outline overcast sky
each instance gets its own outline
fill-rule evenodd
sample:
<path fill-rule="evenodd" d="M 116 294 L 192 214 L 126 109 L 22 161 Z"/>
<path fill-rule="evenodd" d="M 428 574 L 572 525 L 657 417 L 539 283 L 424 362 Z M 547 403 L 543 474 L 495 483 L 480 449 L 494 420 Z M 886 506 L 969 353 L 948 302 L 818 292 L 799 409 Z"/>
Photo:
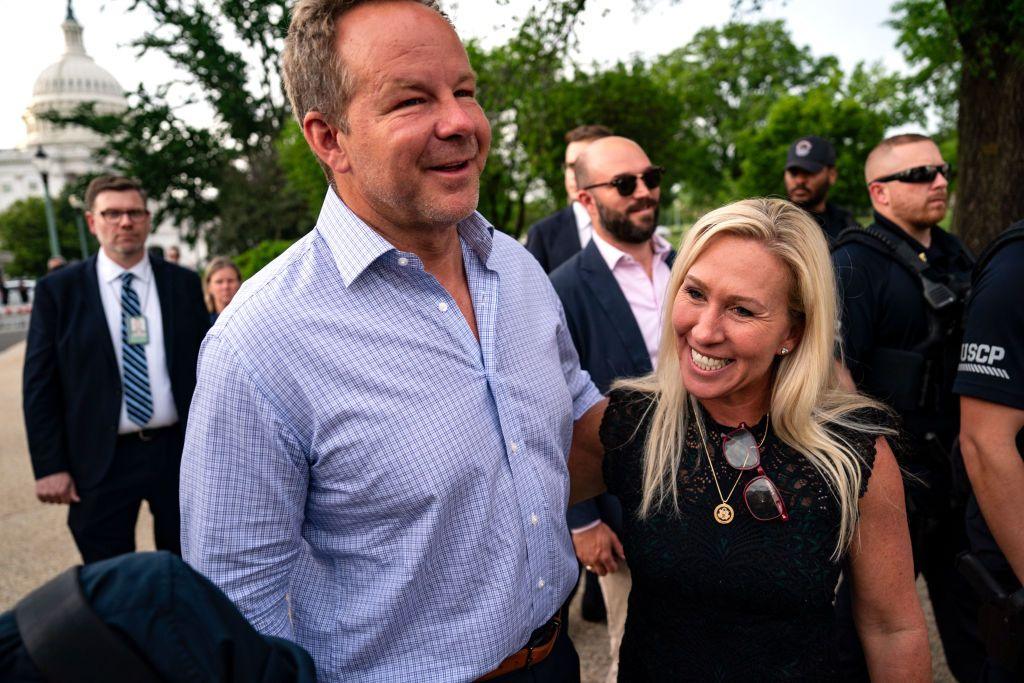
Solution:
<path fill-rule="evenodd" d="M 724 24 L 732 15 L 731 0 L 684 0 L 674 3 L 663 0 L 643 15 L 636 15 L 629 0 L 590 0 L 581 31 L 580 60 L 609 63 L 638 54 L 646 57 L 664 53 L 686 44 L 700 27 Z M 860 61 L 880 61 L 889 70 L 904 70 L 905 64 L 894 45 L 895 33 L 883 23 L 889 18 L 891 0 L 767 0 L 760 17 L 784 19 L 797 45 L 808 45 L 816 56 L 835 54 L 846 71 Z M 26 133 L 21 117 L 29 102 L 36 77 L 47 66 L 57 61 L 63 51 L 63 35 L 60 26 L 66 12 L 66 0 L 0 0 L 4 21 L 0 22 L 0 55 L 2 95 L 0 99 L 0 150 L 22 144 Z M 143 11 L 127 13 L 128 0 L 75 0 L 75 14 L 84 28 L 85 49 L 98 63 L 112 73 L 126 90 L 134 90 L 141 81 L 150 89 L 179 76 L 164 58 L 153 54 L 138 61 L 127 43 L 151 27 L 151 18 Z M 462 37 L 478 37 L 487 45 L 500 44 L 525 8 L 530 6 L 530 0 L 510 0 L 502 5 L 493 0 L 449 0 L 446 4 Z"/>

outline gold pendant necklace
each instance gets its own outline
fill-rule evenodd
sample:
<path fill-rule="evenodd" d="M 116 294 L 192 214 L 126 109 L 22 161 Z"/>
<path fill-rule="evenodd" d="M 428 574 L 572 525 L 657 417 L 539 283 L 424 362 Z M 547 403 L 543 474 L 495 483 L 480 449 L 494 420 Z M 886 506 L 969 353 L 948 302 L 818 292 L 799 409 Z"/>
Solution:
<path fill-rule="evenodd" d="M 690 400 L 702 445 L 706 455 L 714 484 L 721 502 L 713 509 L 713 517 L 716 522 L 723 525 L 731 523 L 735 516 L 734 508 L 728 503 L 743 475 L 742 471 L 730 489 L 728 496 L 723 496 L 717 477 L 703 426 L 703 422 L 695 399 L 691 395 Z"/>

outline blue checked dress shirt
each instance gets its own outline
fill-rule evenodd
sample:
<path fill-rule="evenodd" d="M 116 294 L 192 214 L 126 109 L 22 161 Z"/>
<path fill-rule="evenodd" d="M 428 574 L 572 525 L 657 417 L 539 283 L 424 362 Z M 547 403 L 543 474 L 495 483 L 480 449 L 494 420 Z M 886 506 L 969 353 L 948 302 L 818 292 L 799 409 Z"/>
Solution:
<path fill-rule="evenodd" d="M 539 265 L 520 245 L 475 214 L 457 226 L 480 336 L 478 343 L 454 300 L 412 253 L 400 252 L 354 215 L 330 189 L 315 229 L 245 284 L 203 343 L 181 470 L 182 547 L 186 560 L 222 588 L 260 632 L 293 639 L 311 652 L 323 681 L 472 681 L 515 651 L 564 603 L 577 577 L 577 564 L 565 522 L 568 487 L 566 461 L 574 421 L 602 397 L 578 362 L 557 296 Z"/>

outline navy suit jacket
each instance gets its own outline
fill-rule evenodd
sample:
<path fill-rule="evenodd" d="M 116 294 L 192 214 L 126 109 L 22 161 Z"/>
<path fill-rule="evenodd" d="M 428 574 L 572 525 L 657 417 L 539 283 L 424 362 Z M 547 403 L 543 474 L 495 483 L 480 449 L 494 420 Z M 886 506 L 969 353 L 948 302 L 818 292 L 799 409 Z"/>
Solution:
<path fill-rule="evenodd" d="M 28 334 L 23 380 L 23 407 L 30 454 L 36 479 L 62 471 L 70 472 L 79 490 L 91 488 L 103 479 L 114 456 L 122 401 L 122 381 L 100 294 L 97 276 L 97 257 L 61 269 L 38 280 Z M 174 401 L 183 431 L 196 381 L 196 367 L 200 345 L 209 327 L 209 315 L 204 305 L 199 277 L 194 272 L 154 257 L 150 261 L 160 302 L 165 351 Z"/>
<path fill-rule="evenodd" d="M 606 394 L 615 380 L 647 374 L 653 370 L 644 339 L 632 311 L 611 271 L 592 240 L 585 248 L 553 272 L 550 277 L 563 306 L 569 330 L 579 355 L 581 367 L 587 371 L 600 391 Z M 606 493 L 571 507 L 568 513 L 569 528 L 578 528 L 601 518 L 617 534 L 621 532 L 622 512 L 618 500 Z M 666 260 L 671 268 L 675 255 L 673 251 Z"/>
<path fill-rule="evenodd" d="M 542 219 L 529 228 L 527 235 L 526 248 L 541 264 L 545 272 L 550 273 L 581 250 L 577 222 L 571 205 Z"/>

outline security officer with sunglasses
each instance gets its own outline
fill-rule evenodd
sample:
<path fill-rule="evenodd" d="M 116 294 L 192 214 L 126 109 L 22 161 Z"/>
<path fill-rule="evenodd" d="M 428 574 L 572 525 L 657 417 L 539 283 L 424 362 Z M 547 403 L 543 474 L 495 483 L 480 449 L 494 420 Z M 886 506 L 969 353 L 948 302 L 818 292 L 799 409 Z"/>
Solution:
<path fill-rule="evenodd" d="M 978 599 L 954 566 L 955 556 L 966 547 L 963 520 L 965 496 L 955 487 L 951 452 L 958 432 L 958 408 L 952 388 L 959 356 L 963 314 L 974 258 L 957 238 L 937 226 L 947 212 L 949 168 L 934 142 L 921 134 L 902 134 L 884 140 L 868 155 L 865 178 L 874 210 L 874 224 L 844 231 L 833 246 L 833 259 L 842 299 L 842 357 L 858 388 L 886 402 L 901 418 L 904 438 L 895 450 L 902 468 L 911 475 L 905 482 L 916 571 L 925 577 L 944 649 L 952 673 L 960 681 L 976 681 L 985 657 L 974 625 Z M 855 645 L 840 649 L 854 671 L 861 661 Z"/>

